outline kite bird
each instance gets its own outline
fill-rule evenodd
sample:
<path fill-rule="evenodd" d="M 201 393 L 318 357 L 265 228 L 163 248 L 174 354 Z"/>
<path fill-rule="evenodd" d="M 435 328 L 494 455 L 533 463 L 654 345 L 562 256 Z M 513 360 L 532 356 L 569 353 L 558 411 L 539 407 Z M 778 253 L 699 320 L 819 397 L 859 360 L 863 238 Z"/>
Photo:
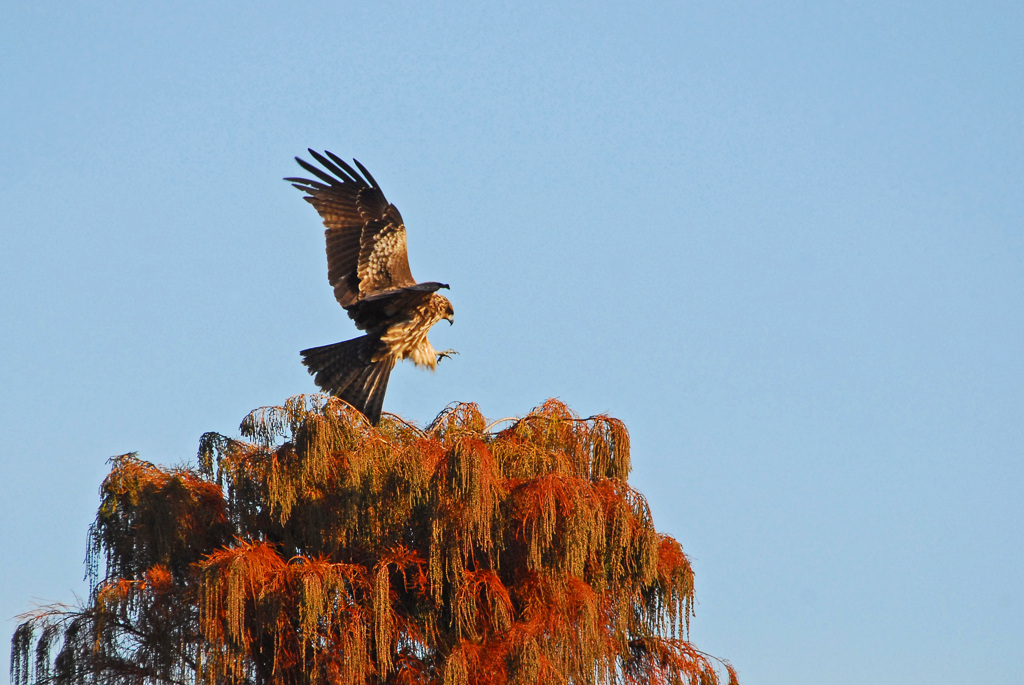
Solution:
<path fill-rule="evenodd" d="M 325 226 L 328 278 L 337 300 L 365 335 L 346 341 L 300 351 L 304 362 L 318 386 L 361 411 L 374 426 L 378 423 L 390 374 L 397 361 L 409 358 L 417 365 L 435 370 L 440 359 L 456 353 L 452 350 L 436 352 L 426 337 L 431 327 L 443 319 L 453 324 L 453 307 L 449 300 L 435 291 L 450 286 L 437 282 L 417 283 L 411 274 L 407 256 L 406 229 L 398 209 L 387 201 L 375 179 L 358 161 L 353 160 L 360 172 L 329 151 L 323 154 L 308 150 L 323 169 L 296 157 L 298 164 L 317 179 L 285 178 L 305 194 L 305 199 L 319 212 Z"/>

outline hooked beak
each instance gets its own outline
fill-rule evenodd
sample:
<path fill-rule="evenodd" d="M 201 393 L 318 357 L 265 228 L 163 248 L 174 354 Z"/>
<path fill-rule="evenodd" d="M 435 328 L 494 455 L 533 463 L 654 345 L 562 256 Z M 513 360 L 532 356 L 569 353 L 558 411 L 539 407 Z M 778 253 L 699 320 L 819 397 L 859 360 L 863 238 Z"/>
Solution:
<path fill-rule="evenodd" d="M 449 323 L 449 325 L 453 325 L 454 321 L 454 315 L 450 315 L 445 317 L 445 318 Z"/>

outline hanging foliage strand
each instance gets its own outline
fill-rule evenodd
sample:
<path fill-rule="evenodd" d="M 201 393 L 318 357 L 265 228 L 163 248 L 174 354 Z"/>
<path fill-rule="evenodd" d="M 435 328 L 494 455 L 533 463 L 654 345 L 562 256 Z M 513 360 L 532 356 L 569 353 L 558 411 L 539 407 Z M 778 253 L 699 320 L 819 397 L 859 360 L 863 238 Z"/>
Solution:
<path fill-rule="evenodd" d="M 12 639 L 12 680 L 16 683 L 103 683 L 145 685 L 152 683 L 494 685 L 518 683 L 718 685 L 721 671 L 735 684 L 734 668 L 697 650 L 687 639 L 694 598 L 693 570 L 678 541 L 656 532 L 644 497 L 629 486 L 629 436 L 622 422 L 605 416 L 582 419 L 554 399 L 494 433 L 474 404 L 452 404 L 423 431 L 389 415 L 375 429 L 341 401 L 321 396 L 295 396 L 282 406 L 257 409 L 241 422 L 241 440 L 210 433 L 201 438 L 197 468 L 161 469 L 131 454 L 115 458 L 101 489 L 102 502 L 90 532 L 91 597 L 81 607 L 52 606 L 24 616 Z"/>

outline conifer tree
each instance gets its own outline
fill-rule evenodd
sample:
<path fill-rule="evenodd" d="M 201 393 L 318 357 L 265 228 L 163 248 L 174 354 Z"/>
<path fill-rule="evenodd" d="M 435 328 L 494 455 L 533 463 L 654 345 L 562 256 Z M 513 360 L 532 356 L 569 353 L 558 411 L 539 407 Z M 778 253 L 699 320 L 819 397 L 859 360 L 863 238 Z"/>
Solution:
<path fill-rule="evenodd" d="M 101 504 L 89 535 L 90 598 L 79 607 L 51 606 L 25 616 L 12 639 L 12 680 L 19 685 L 34 683 L 143 685 L 171 683 L 299 685 L 309 683 L 441 685 L 715 683 L 736 681 L 732 667 L 699 651 L 687 639 L 694 598 L 693 573 L 678 541 L 656 532 L 644 497 L 627 484 L 630 461 L 628 432 L 620 421 L 604 416 L 581 419 L 555 399 L 495 431 L 472 403 L 449 406 L 425 431 L 387 414 L 376 429 L 341 401 L 320 396 L 296 396 L 280 407 L 257 409 L 243 420 L 240 440 L 209 433 L 201 438 L 197 467 L 162 469 L 131 454 L 117 457 L 101 487 Z"/>

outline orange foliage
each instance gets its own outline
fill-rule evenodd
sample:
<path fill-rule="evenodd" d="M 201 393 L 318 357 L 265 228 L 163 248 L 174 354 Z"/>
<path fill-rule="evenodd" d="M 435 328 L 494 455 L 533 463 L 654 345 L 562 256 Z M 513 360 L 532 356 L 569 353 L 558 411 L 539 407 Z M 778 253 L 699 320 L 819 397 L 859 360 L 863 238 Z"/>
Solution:
<path fill-rule="evenodd" d="M 88 665 L 68 675 L 94 683 L 131 668 L 148 677 L 161 673 L 200 683 L 401 683 L 411 685 L 503 685 L 507 683 L 718 683 L 712 661 L 686 640 L 693 603 L 693 572 L 678 542 L 655 531 L 645 499 L 628 485 L 629 439 L 623 423 L 603 416 L 581 419 L 555 399 L 494 434 L 474 404 L 452 405 L 423 431 L 387 415 L 375 429 L 340 400 L 300 395 L 284 405 L 253 411 L 242 423 L 243 441 L 212 434 L 202 437 L 199 470 L 163 470 L 129 455 L 117 458 L 102 488 L 103 502 L 92 531 L 96 572 L 102 557 L 105 574 L 96 580 L 92 604 L 77 614 L 77 634 L 64 633 L 63 663 Z M 147 642 L 146 630 L 165 637 Z"/>

